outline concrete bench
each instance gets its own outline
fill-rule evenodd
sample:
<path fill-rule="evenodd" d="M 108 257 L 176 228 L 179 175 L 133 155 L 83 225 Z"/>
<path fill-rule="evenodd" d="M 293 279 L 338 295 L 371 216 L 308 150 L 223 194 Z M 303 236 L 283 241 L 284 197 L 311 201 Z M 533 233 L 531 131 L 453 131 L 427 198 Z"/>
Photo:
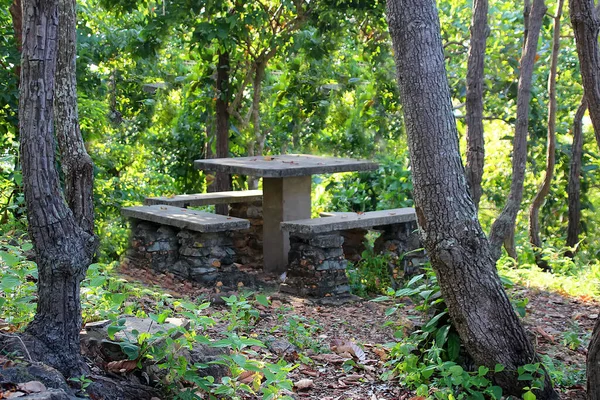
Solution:
<path fill-rule="evenodd" d="M 233 191 L 217 192 L 197 194 L 187 194 L 168 197 L 149 197 L 144 200 L 144 205 L 154 205 L 161 204 L 184 208 L 191 207 L 195 207 L 220 204 L 247 203 L 262 202 L 263 195 L 261 190 L 249 190 L 247 191 Z"/>
<path fill-rule="evenodd" d="M 228 216 L 246 219 L 251 223 L 248 229 L 234 231 L 233 237 L 234 245 L 236 251 L 236 262 L 248 266 L 261 267 L 263 258 L 263 225 L 262 202 L 263 195 L 262 190 L 248 190 L 246 191 L 230 191 L 195 194 L 188 194 L 166 197 L 149 197 L 144 200 L 144 205 L 154 205 L 161 204 L 184 208 L 223 204 L 228 204 Z"/>
<path fill-rule="evenodd" d="M 127 254 L 127 260 L 137 266 L 149 267 L 160 272 L 171 272 L 183 278 L 206 282 L 216 281 L 220 273 L 225 273 L 234 268 L 235 252 L 233 245 L 233 232 L 249 228 L 250 224 L 248 220 L 165 205 L 152 205 L 150 206 L 138 206 L 123 208 L 120 213 L 131 220 L 132 227 L 130 248 Z"/>
<path fill-rule="evenodd" d="M 291 246 L 288 261 L 289 262 L 286 280 L 280 287 L 281 291 L 309 297 L 338 296 L 349 295 L 350 289 L 345 271 L 348 262 L 344 256 L 343 244 L 347 233 L 371 229 L 383 231 L 375 243 L 375 251 L 391 254 L 396 261 L 400 259 L 406 264 L 422 263 L 423 253 L 414 253 L 409 257 L 404 257 L 405 253 L 421 247 L 417 232 L 416 215 L 413 207 L 396 209 L 358 213 L 347 212 L 321 214 L 329 216 L 321 218 L 281 222 L 281 229 L 289 233 Z M 421 259 L 415 260 L 418 255 Z M 402 269 L 406 272 L 406 266 Z"/>

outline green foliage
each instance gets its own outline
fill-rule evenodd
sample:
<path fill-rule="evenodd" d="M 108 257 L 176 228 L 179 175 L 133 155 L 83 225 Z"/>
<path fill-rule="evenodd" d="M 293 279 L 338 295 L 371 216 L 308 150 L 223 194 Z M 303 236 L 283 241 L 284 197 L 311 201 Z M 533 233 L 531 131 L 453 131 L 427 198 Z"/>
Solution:
<path fill-rule="evenodd" d="M 7 241 L 0 237 L 0 308 L 2 311 L 2 319 L 15 330 L 21 330 L 34 317 L 36 306 L 36 293 L 37 267 L 35 263 L 26 259 L 23 253 L 32 249 L 31 243 L 24 241 Z"/>
<path fill-rule="evenodd" d="M 301 350 L 311 349 L 313 351 L 317 353 L 321 352 L 321 344 L 314 338 L 322 329 L 314 319 L 308 319 L 302 316 L 294 315 L 288 315 L 280 314 L 277 319 L 282 323 L 283 331 L 285 332 L 287 340 Z"/>
<path fill-rule="evenodd" d="M 352 293 L 361 297 L 367 297 L 373 294 L 381 293 L 385 292 L 385 288 L 392 286 L 393 278 L 393 272 L 390 267 L 391 257 L 388 255 L 375 254 L 371 246 L 361 254 L 361 260 L 354 265 L 348 265 L 346 272 Z"/>

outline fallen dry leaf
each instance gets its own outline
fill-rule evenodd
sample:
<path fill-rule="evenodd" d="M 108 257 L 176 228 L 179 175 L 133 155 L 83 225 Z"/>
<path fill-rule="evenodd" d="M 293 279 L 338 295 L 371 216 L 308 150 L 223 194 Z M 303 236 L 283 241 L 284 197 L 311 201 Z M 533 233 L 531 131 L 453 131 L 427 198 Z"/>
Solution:
<path fill-rule="evenodd" d="M 30 382 L 22 383 L 18 384 L 18 389 L 21 391 L 31 393 L 37 393 L 42 392 L 47 390 L 44 384 L 38 381 L 28 381 Z"/>
<path fill-rule="evenodd" d="M 544 329 L 538 326 L 534 330 L 543 337 L 543 338 L 552 343 L 556 342 L 555 341 L 554 337 L 543 330 Z"/>
<path fill-rule="evenodd" d="M 309 389 L 314 387 L 314 383 L 313 380 L 309 379 L 302 379 L 294 383 L 294 387 L 298 390 L 304 390 Z"/>
<path fill-rule="evenodd" d="M 4 396 L 3 398 L 9 399 L 23 397 L 26 395 L 24 392 L 18 391 L 16 392 L 11 392 L 6 395 L 2 395 Z"/>
<path fill-rule="evenodd" d="M 377 347 L 379 348 L 374 348 L 373 351 L 379 358 L 380 360 L 385 362 L 387 360 L 388 356 L 387 351 L 383 348 L 381 348 Z"/>
<path fill-rule="evenodd" d="M 109 362 L 106 366 L 107 371 L 115 373 L 122 373 L 129 372 L 137 368 L 137 360 L 120 360 L 116 361 Z"/>
<path fill-rule="evenodd" d="M 260 378 L 261 381 L 263 377 L 263 374 L 259 372 L 253 371 L 248 371 L 248 370 L 241 373 L 238 378 L 238 381 L 242 383 L 249 384 L 250 384 L 255 381 L 257 374 Z"/>
<path fill-rule="evenodd" d="M 364 351 L 354 343 L 348 340 L 340 339 L 333 339 L 330 345 L 330 349 L 336 353 L 342 356 L 348 354 L 357 358 L 360 362 L 364 362 L 366 357 Z"/>

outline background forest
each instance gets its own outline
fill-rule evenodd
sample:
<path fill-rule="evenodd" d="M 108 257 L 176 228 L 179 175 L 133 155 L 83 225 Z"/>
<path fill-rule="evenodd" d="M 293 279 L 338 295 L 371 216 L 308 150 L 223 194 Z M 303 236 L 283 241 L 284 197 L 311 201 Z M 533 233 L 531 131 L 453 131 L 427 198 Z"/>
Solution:
<path fill-rule="evenodd" d="M 386 2 L 354 0 L 216 2 L 108 0 L 82 0 L 77 2 L 77 71 L 79 122 L 86 147 L 94 163 L 94 194 L 96 231 L 101 243 L 91 273 L 98 273 L 99 266 L 117 262 L 127 248 L 128 228 L 119 211 L 122 207 L 141 203 L 146 196 L 206 192 L 216 179 L 193 168 L 193 160 L 216 157 L 220 152 L 217 146 L 219 107 L 225 104 L 229 118 L 228 153 L 232 156 L 302 153 L 373 159 L 380 163 L 380 171 L 313 177 L 313 211 L 365 211 L 413 206 L 411 172 L 391 42 L 384 12 Z M 549 92 L 548 88 L 552 51 L 553 24 L 558 2 L 551 2 L 543 21 L 535 62 L 531 92 L 527 161 L 524 194 L 515 232 L 518 261 L 504 255 L 498 263 L 504 275 L 526 283 L 531 280 L 570 295 L 600 296 L 600 242 L 594 239 L 600 234 L 598 210 L 600 206 L 600 158 L 589 117 L 583 116 L 583 147 L 581 167 L 579 238 L 575 246 L 567 246 L 569 215 L 568 187 L 572 160 L 573 127 L 583 94 L 578 58 L 567 6 L 563 11 L 556 81 L 556 165 L 549 192 L 540 211 L 541 256 L 552 270 L 555 277 L 542 276 L 528 234 L 529 212 L 546 167 Z M 486 233 L 504 207 L 511 183 L 513 137 L 515 130 L 519 68 L 524 39 L 524 9 L 519 2 L 500 0 L 489 5 L 489 33 L 485 58 L 484 101 L 485 160 L 479 218 Z M 26 251 L 32 248 L 20 242 L 27 230 L 19 152 L 18 112 L 19 55 L 11 0 L 0 0 L 0 130 L 0 234 L 2 241 Z M 439 0 L 438 5 L 448 75 L 463 157 L 466 151 L 466 83 L 472 3 L 454 0 Z M 12 324 L 22 326 L 30 320 L 34 310 L 14 304 Z M 24 277 L 15 272 L 12 279 L 1 278 L 0 287 L 5 291 L 15 290 Z M 257 183 L 242 177 L 233 177 L 233 189 L 250 189 Z M 359 290 L 385 292 L 384 284 L 366 279 Z M 227 80 L 218 76 L 227 64 Z M 573 341 L 583 341 L 583 335 L 575 334 Z M 10 265 L 7 251 L 2 260 Z"/>

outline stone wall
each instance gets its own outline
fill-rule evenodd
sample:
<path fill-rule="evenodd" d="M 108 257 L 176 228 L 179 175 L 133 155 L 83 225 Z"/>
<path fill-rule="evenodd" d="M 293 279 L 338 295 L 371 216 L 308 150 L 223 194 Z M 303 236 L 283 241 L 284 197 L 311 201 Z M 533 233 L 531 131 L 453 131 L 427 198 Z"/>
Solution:
<path fill-rule="evenodd" d="M 339 232 L 326 233 L 328 234 L 310 236 L 290 234 L 290 250 L 288 258 L 289 263 L 285 282 L 280 287 L 280 291 L 300 296 L 315 297 L 343 296 L 351 294 L 345 271 L 348 261 L 344 258 L 342 246 L 344 240 Z"/>
<path fill-rule="evenodd" d="M 238 203 L 230 204 L 229 209 L 229 216 L 246 219 L 250 221 L 250 228 L 244 230 L 234 231 L 232 237 L 236 255 L 235 262 L 248 266 L 262 269 L 263 263 L 263 217 L 262 202 L 255 202 L 251 203 Z"/>
<path fill-rule="evenodd" d="M 131 220 L 131 244 L 126 256 L 127 261 L 138 267 L 150 268 L 158 272 L 171 272 L 184 279 L 190 279 L 205 283 L 215 282 L 221 273 L 233 272 L 234 268 L 235 251 L 233 247 L 232 231 L 213 233 L 203 233 L 170 227 L 139 220 Z"/>
<path fill-rule="evenodd" d="M 381 234 L 376 240 L 374 244 L 374 250 L 376 254 L 389 254 L 391 258 L 390 270 L 397 270 L 395 278 L 401 280 L 406 277 L 420 273 L 422 267 L 428 260 L 422 248 L 418 230 L 417 222 L 406 222 L 408 223 L 382 226 L 372 228 L 375 230 L 380 230 Z"/>

